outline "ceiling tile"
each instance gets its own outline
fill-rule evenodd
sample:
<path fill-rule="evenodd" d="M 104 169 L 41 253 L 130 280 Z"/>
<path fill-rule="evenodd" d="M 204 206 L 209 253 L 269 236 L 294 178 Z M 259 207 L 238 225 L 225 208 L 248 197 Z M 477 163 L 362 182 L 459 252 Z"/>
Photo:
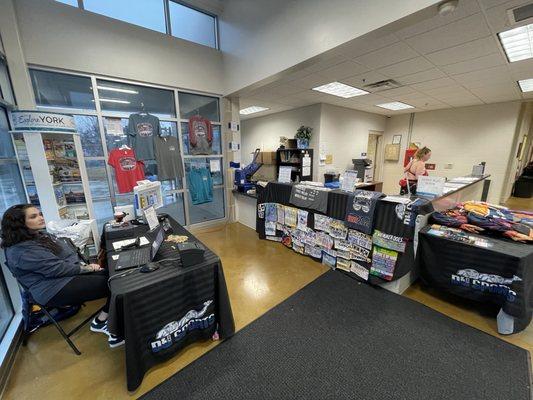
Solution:
<path fill-rule="evenodd" d="M 533 78 L 533 59 L 529 59 L 527 60 L 523 60 L 518 62 L 510 63 L 508 67 L 510 71 L 510 75 L 514 81 L 515 80 L 526 79 Z"/>
<path fill-rule="evenodd" d="M 431 96 L 437 97 L 442 96 L 453 96 L 455 97 L 461 95 L 471 95 L 471 93 L 465 88 L 460 85 L 456 84 L 455 85 L 428 90 L 422 91 Z"/>
<path fill-rule="evenodd" d="M 409 85 L 413 84 L 442 78 L 446 76 L 443 72 L 435 68 L 429 70 L 413 74 L 408 75 L 398 78 L 399 82 L 405 85 Z"/>
<path fill-rule="evenodd" d="M 356 58 L 355 61 L 364 65 L 372 69 L 376 69 L 397 63 L 406 60 L 417 57 L 419 55 L 406 44 L 399 42 Z"/>
<path fill-rule="evenodd" d="M 468 99 L 459 99 L 455 100 L 453 99 L 446 101 L 446 103 L 453 107 L 463 107 L 484 104 L 482 100 L 475 98 L 470 98 Z"/>
<path fill-rule="evenodd" d="M 457 63 L 453 64 L 445 65 L 440 67 L 441 70 L 450 75 L 455 75 L 488 68 L 500 65 L 506 64 L 504 57 L 499 53 L 495 53 L 489 55 L 483 56 L 478 58 Z"/>
<path fill-rule="evenodd" d="M 483 38 L 474 40 L 463 44 L 427 54 L 426 58 L 438 66 L 443 65 L 451 64 L 476 58 L 500 51 L 494 37 L 488 36 Z"/>
<path fill-rule="evenodd" d="M 520 97 L 520 92 L 516 84 L 509 84 L 507 83 L 505 84 L 489 85 L 481 87 L 475 88 L 470 89 L 471 92 L 477 96 L 483 98 L 481 97 L 489 96 L 498 97 L 507 96 L 511 97 L 515 96 Z"/>
<path fill-rule="evenodd" d="M 494 34 L 502 31 L 507 30 L 512 28 L 511 24 L 506 14 L 507 10 L 523 5 L 531 3 L 531 0 L 510 0 L 512 1 L 500 2 L 501 4 L 486 8 L 485 14 L 489 25 Z M 488 7 L 483 3 L 487 3 L 487 0 L 483 0 L 482 5 L 483 8 Z"/>
<path fill-rule="evenodd" d="M 409 38 L 405 40 L 409 45 L 417 51 L 423 54 L 428 54 L 443 49 L 455 46 L 490 35 L 491 33 L 485 20 L 482 14 L 479 13 L 422 34 Z"/>
<path fill-rule="evenodd" d="M 370 70 L 366 67 L 353 61 L 346 61 L 332 67 L 319 71 L 320 74 L 330 79 L 330 81 L 337 81 L 344 78 L 354 76 L 368 71 Z"/>
<path fill-rule="evenodd" d="M 341 55 L 333 56 L 328 56 L 320 55 L 308 60 L 307 60 L 302 63 L 303 71 L 310 73 L 317 72 L 324 69 L 328 68 L 346 61 L 346 58 Z"/>
<path fill-rule="evenodd" d="M 472 85 L 473 82 L 489 82 L 493 83 L 502 82 L 507 82 L 511 80 L 506 64 L 501 66 L 493 67 L 488 69 L 470 72 L 462 74 L 454 75 L 453 79 L 467 87 L 479 86 L 478 84 Z"/>
<path fill-rule="evenodd" d="M 395 35 L 391 34 L 379 36 L 376 37 L 373 33 L 363 36 L 337 47 L 342 50 L 342 54 L 347 58 L 354 58 L 362 55 L 376 50 L 393 44 L 399 42 L 399 40 Z"/>
<path fill-rule="evenodd" d="M 434 67 L 434 65 L 422 57 L 417 57 L 412 59 L 388 66 L 377 70 L 377 72 L 390 77 L 394 78 L 418 72 L 424 71 L 430 69 Z"/>
<path fill-rule="evenodd" d="M 332 80 L 317 73 L 313 73 L 315 74 L 310 74 L 304 77 L 290 82 L 290 84 L 303 89 L 311 89 L 318 86 L 332 82 L 330 81 Z"/>
<path fill-rule="evenodd" d="M 370 94 L 368 95 L 358 96 L 353 98 L 355 102 L 364 104 L 368 105 L 372 105 L 390 102 L 390 99 L 379 95 L 377 94 Z"/>
<path fill-rule="evenodd" d="M 426 81 L 421 83 L 417 83 L 410 86 L 414 88 L 423 92 L 433 89 L 441 87 L 452 86 L 458 84 L 453 79 L 446 77 L 445 78 L 441 78 L 433 80 Z"/>
<path fill-rule="evenodd" d="M 480 12 L 481 10 L 476 0 L 463 0 L 459 2 L 455 11 L 445 16 L 440 15 L 435 11 L 436 16 L 424 20 L 420 22 L 400 30 L 395 34 L 402 39 L 410 37 L 435 29 L 435 28 L 447 25 L 455 21 Z"/>
<path fill-rule="evenodd" d="M 268 95 L 269 94 L 273 94 L 279 97 L 287 96 L 289 95 L 296 94 L 303 91 L 303 89 L 297 86 L 295 86 L 291 84 L 284 84 L 275 87 L 264 92 Z"/>
<path fill-rule="evenodd" d="M 388 79 L 387 77 L 383 75 L 373 71 L 369 71 L 369 72 L 358 75 L 351 77 L 342 79 L 342 83 L 344 83 L 359 88 L 364 89 L 364 86 L 373 83 Z"/>
<path fill-rule="evenodd" d="M 378 92 L 378 94 L 389 98 L 393 98 L 398 96 L 412 94 L 416 93 L 416 90 L 409 86 L 404 86 L 398 88 L 381 91 Z"/>

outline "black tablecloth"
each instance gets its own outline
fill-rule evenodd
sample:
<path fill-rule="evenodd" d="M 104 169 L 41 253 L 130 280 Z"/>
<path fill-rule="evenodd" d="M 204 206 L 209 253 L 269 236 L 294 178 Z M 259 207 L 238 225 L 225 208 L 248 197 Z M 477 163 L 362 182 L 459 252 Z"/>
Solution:
<path fill-rule="evenodd" d="M 207 249 L 203 263 L 191 267 L 183 268 L 179 260 L 163 262 L 158 270 L 150 273 L 142 273 L 137 270 L 126 276 L 111 279 L 110 284 L 112 295 L 109 319 L 110 331 L 125 337 L 125 347 L 128 391 L 135 390 L 141 383 L 146 371 L 156 364 L 167 360 L 184 347 L 192 342 L 210 339 L 217 330 L 222 339 L 232 336 L 235 330 L 233 317 L 221 262 L 218 256 Z M 171 247 L 171 243 L 164 241 L 155 259 L 155 261 L 180 257 L 178 252 Z M 175 221 L 170 220 L 175 234 L 189 236 L 189 241 L 197 239 Z M 114 267 L 113 252 L 109 252 L 107 258 L 109 266 L 110 276 L 115 275 Z M 166 341 L 161 331 L 166 325 L 168 333 L 174 331 L 170 336 L 172 340 Z M 163 340 L 157 337 L 160 332 Z"/>
<path fill-rule="evenodd" d="M 406 238 L 408 240 L 405 253 L 399 253 L 392 279 L 393 281 L 401 278 L 411 271 L 415 264 L 413 240 L 414 236 L 414 222 L 416 215 L 430 213 L 432 210 L 431 202 L 427 201 L 417 211 L 413 216 L 413 223 L 409 225 L 404 223 L 403 219 L 397 212 L 398 203 L 384 200 L 379 200 L 375 212 L 373 228 L 378 230 L 384 233 Z M 264 203 L 277 203 L 294 207 L 290 202 L 290 196 L 293 184 L 273 182 L 269 182 L 265 188 L 258 188 L 257 195 L 257 201 L 258 207 Z M 328 193 L 328 203 L 326 215 L 332 218 L 344 221 L 348 202 L 351 201 L 352 194 L 339 190 L 333 190 Z M 256 211 L 256 231 L 261 239 L 265 239 L 265 232 L 264 219 L 260 219 Z M 308 226 L 314 226 L 314 215 L 317 211 L 310 209 L 303 209 L 308 211 Z M 375 284 L 388 282 L 376 276 L 370 275 L 368 282 Z"/>
<path fill-rule="evenodd" d="M 487 248 L 461 242 L 448 238 L 440 237 L 427 233 L 430 227 L 425 227 L 419 232 L 417 262 L 421 278 L 430 286 L 470 299 L 481 302 L 489 302 L 501 306 L 504 312 L 515 318 L 513 333 L 519 332 L 527 327 L 531 320 L 533 308 L 533 245 L 526 244 L 471 234 L 471 236 L 483 238 L 489 241 L 491 247 Z M 490 274 L 491 276 L 478 274 Z"/>

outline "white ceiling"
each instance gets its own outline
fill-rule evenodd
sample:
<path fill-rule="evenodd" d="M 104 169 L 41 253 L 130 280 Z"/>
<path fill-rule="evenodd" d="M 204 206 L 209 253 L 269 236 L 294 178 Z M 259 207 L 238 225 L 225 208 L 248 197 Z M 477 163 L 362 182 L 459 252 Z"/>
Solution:
<path fill-rule="evenodd" d="M 241 109 L 253 105 L 267 107 L 271 110 L 243 117 L 250 118 L 322 102 L 384 115 L 389 115 L 526 99 L 533 99 L 533 93 L 522 94 L 515 81 L 522 79 L 533 78 L 533 59 L 508 63 L 497 38 L 497 33 L 511 28 L 506 11 L 517 6 L 531 3 L 533 0 L 460 0 L 457 9 L 447 16 L 436 15 L 416 22 L 398 22 L 345 44 L 279 74 L 263 84 L 259 83 L 235 93 L 240 99 Z M 363 85 L 390 78 L 394 79 L 403 85 L 399 88 L 346 99 L 313 91 L 310 89 L 336 80 L 362 89 Z M 380 108 L 374 105 L 393 101 L 399 101 L 413 105 L 415 109 L 391 111 Z"/>

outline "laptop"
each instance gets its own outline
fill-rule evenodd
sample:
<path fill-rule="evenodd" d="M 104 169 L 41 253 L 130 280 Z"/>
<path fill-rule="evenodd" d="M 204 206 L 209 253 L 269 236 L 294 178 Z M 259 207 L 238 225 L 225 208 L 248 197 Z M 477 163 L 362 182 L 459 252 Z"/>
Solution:
<path fill-rule="evenodd" d="M 119 257 L 116 264 L 115 271 L 119 271 L 144 265 L 153 260 L 165 238 L 164 229 L 158 224 L 156 228 L 146 234 L 151 241 L 151 245 L 120 252 Z"/>

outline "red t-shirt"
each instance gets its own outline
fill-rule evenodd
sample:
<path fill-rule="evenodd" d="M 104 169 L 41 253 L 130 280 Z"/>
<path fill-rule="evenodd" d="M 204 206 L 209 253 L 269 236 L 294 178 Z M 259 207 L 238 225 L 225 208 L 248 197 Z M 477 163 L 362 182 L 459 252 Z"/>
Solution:
<path fill-rule="evenodd" d="M 135 154 L 132 149 L 113 149 L 109 154 L 108 164 L 114 168 L 119 193 L 127 193 L 132 191 L 133 187 L 137 185 L 137 181 L 145 179 L 144 170 L 144 166 L 142 162 L 136 160 Z"/>

